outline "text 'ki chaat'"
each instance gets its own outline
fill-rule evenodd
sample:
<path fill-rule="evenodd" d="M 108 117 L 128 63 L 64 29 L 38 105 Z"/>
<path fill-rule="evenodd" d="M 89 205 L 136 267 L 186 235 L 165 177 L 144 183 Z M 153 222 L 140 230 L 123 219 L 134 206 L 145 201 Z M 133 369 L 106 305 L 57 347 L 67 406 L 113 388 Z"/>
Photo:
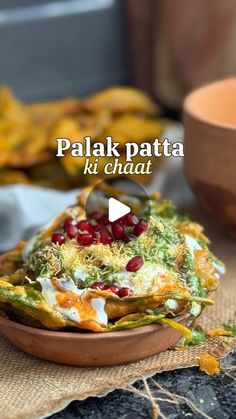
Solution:
<path fill-rule="evenodd" d="M 89 190 L 85 190 L 79 197 L 76 205 L 68 208 L 49 225 L 32 238 L 28 243 L 20 243 L 17 248 L 1 257 L 0 301 L 2 311 L 10 318 L 27 325 L 55 330 L 68 329 L 104 332 L 124 330 L 154 323 L 165 324 L 180 330 L 186 338 L 191 339 L 191 330 L 179 323 L 177 317 L 186 314 L 188 318 L 188 327 L 194 324 L 194 320 L 200 315 L 205 306 L 213 303 L 208 295 L 217 288 L 219 273 L 224 273 L 224 266 L 212 254 L 208 248 L 208 240 L 203 233 L 201 226 L 178 215 L 169 200 L 160 202 L 156 193 L 150 196 L 151 211 L 148 220 L 130 213 L 113 223 L 109 222 L 107 215 L 99 210 L 86 217 L 84 204 Z"/>

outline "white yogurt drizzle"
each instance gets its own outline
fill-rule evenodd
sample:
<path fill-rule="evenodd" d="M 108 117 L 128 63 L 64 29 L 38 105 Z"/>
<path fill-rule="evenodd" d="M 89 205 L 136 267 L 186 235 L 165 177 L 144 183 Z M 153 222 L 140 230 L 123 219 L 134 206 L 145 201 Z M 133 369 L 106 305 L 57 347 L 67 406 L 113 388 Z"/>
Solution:
<path fill-rule="evenodd" d="M 42 288 L 42 294 L 46 302 L 50 307 L 54 309 L 67 318 L 80 324 L 80 314 L 77 308 L 63 308 L 58 305 L 56 298 L 57 291 L 55 289 L 50 279 L 45 277 L 39 277 L 35 280 L 41 284 Z M 106 304 L 105 298 L 99 297 L 91 299 L 91 305 L 96 312 L 96 320 L 101 324 L 106 325 L 108 322 L 108 318 L 107 314 L 105 310 L 105 302 Z M 76 287 L 72 279 L 68 278 L 57 278 L 58 285 L 62 290 L 66 291 L 70 291 L 82 297 L 86 295 L 87 290 L 81 290 Z"/>

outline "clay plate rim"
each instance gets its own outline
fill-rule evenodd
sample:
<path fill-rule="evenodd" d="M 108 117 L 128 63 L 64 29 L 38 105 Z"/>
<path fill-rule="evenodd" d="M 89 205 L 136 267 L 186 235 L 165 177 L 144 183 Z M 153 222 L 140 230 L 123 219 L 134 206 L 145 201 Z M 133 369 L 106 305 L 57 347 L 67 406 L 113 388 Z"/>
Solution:
<path fill-rule="evenodd" d="M 84 333 L 76 332 L 66 332 L 42 329 L 21 324 L 11 320 L 4 316 L 0 314 L 0 322 L 1 326 L 6 327 L 16 327 L 20 331 L 27 332 L 36 335 L 41 335 L 48 338 L 55 337 L 64 339 L 81 340 L 98 340 L 96 339 L 102 340 L 117 337 L 124 338 L 132 335 L 133 336 L 154 331 L 160 330 L 167 327 L 172 329 L 169 325 L 165 324 L 153 324 L 144 326 L 140 326 L 136 328 L 128 330 L 109 332 L 82 332 Z M 174 318 L 177 323 L 181 322 L 188 319 L 191 315 L 188 313 L 186 313 L 181 316 L 178 316 Z"/>

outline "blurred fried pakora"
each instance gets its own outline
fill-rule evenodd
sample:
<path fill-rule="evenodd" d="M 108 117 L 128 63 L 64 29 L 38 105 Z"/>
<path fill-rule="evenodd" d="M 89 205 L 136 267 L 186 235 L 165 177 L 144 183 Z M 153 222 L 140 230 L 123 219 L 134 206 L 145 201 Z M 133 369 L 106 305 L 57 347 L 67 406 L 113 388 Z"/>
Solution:
<path fill-rule="evenodd" d="M 19 184 L 17 183 L 26 184 L 30 184 L 31 182 L 27 175 L 23 172 L 19 170 L 4 170 L 0 171 L 0 184 L 2 185 Z"/>
<path fill-rule="evenodd" d="M 115 119 L 108 125 L 106 127 L 103 132 L 102 137 L 110 136 L 122 144 L 125 144 L 126 141 L 133 141 L 139 143 L 143 141 L 148 141 L 157 138 L 161 135 L 163 129 L 163 125 L 160 121 L 149 118 L 141 118 L 135 115 L 127 114 L 119 116 Z"/>
<path fill-rule="evenodd" d="M 50 129 L 54 128 L 54 124 L 55 124 L 63 118 L 70 117 L 77 117 L 80 111 L 80 106 L 81 108 L 80 102 L 78 98 L 74 98 L 70 98 L 62 99 L 54 101 L 40 102 L 33 103 L 31 104 L 25 105 L 25 109 L 35 123 L 46 129 Z"/>
<path fill-rule="evenodd" d="M 74 139 L 74 140 L 78 137 L 79 133 L 79 125 L 78 121 L 73 118 L 69 117 L 65 118 L 63 118 L 58 121 L 55 125 L 53 129 L 49 140 L 50 144 L 50 145 L 53 149 L 57 149 L 57 144 L 56 139 L 59 138 L 65 138 Z"/>
<path fill-rule="evenodd" d="M 0 157 L 0 167 L 23 167 L 33 165 L 38 162 L 50 158 L 46 149 L 47 137 L 46 132 L 43 131 L 40 124 L 36 124 L 25 110 L 24 105 L 17 101 L 6 87 L 0 88 L 0 148 L 1 152 Z"/>
<path fill-rule="evenodd" d="M 157 113 L 158 107 L 147 95 L 134 88 L 126 87 L 112 87 L 83 100 L 75 98 L 68 98 L 60 100 L 29 104 L 25 104 L 16 99 L 10 89 L 1 86 L 0 94 L 0 184 L 19 183 L 28 183 L 64 189 L 83 184 L 89 183 L 94 177 L 83 176 L 84 158 L 75 159 L 68 154 L 63 159 L 55 158 L 55 151 L 57 147 L 56 138 L 69 138 L 72 142 L 82 141 L 85 136 L 90 136 L 93 141 L 101 141 L 107 136 L 111 136 L 119 142 L 132 141 L 136 142 L 153 140 L 161 135 L 164 123 L 151 116 Z M 102 169 L 107 160 L 105 157 L 99 160 L 99 164 Z M 125 157 L 121 155 L 121 160 Z"/>
<path fill-rule="evenodd" d="M 96 94 L 91 96 L 83 101 L 83 108 L 90 112 L 94 112 L 98 111 L 102 109 L 109 109 L 113 114 L 122 113 L 138 113 L 148 115 L 155 115 L 159 109 L 155 103 L 143 92 L 131 87 L 112 87 L 104 90 Z"/>

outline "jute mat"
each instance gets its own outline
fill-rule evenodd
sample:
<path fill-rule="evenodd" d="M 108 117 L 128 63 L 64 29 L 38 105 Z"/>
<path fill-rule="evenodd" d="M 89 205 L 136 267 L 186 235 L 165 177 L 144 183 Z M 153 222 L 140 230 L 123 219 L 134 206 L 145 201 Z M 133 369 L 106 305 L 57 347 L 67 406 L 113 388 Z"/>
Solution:
<path fill-rule="evenodd" d="M 62 409 L 73 400 L 82 400 L 90 396 L 102 396 L 117 388 L 122 388 L 127 384 L 135 381 L 141 377 L 149 377 L 159 372 L 192 366 L 197 366 L 199 361 L 199 355 L 204 352 L 208 352 L 220 358 L 226 356 L 236 343 L 234 338 L 219 337 L 209 338 L 205 344 L 201 346 L 190 347 L 181 351 L 171 350 L 135 363 L 116 367 L 96 368 L 84 368 L 68 367 L 39 360 L 21 352 L 8 343 L 4 338 L 0 337 L 0 419 L 32 419 L 45 417 Z M 220 287 L 215 297 L 215 305 L 207 310 L 201 320 L 201 324 L 206 330 L 216 327 L 235 319 L 235 311 L 236 281 L 234 277 L 236 270 L 236 241 L 228 237 L 210 220 L 207 226 L 213 227 L 210 234 L 216 254 L 225 261 L 227 268 L 227 274 L 222 278 Z"/>

